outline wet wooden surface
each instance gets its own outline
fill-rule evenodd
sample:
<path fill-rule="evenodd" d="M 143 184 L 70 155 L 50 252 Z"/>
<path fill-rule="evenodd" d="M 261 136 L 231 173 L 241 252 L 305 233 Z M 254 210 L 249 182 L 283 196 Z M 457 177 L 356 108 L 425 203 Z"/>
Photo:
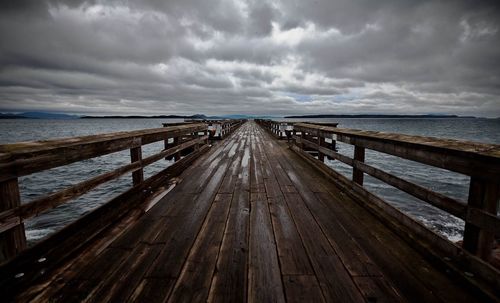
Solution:
<path fill-rule="evenodd" d="M 434 267 L 401 238 L 386 227 L 366 210 L 339 190 L 333 182 L 324 178 L 320 173 L 287 148 L 286 144 L 274 139 L 254 122 L 247 122 L 228 138 L 215 146 L 186 170 L 180 177 L 181 181 L 139 220 L 105 248 L 66 267 L 58 274 L 58 278 L 32 286 L 18 296 L 19 301 L 77 302 L 81 301 L 116 302 L 132 301 L 143 302 L 397 302 L 476 302 L 475 297 L 444 273 Z"/>

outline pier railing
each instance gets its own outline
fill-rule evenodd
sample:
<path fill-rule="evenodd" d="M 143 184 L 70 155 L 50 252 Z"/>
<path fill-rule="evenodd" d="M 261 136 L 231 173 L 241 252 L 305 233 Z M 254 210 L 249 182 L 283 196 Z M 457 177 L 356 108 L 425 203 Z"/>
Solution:
<path fill-rule="evenodd" d="M 285 139 L 289 138 L 291 134 L 291 130 L 293 130 L 293 123 L 291 122 L 284 122 L 265 119 L 256 119 L 255 121 L 259 124 L 265 128 L 278 139 Z"/>
<path fill-rule="evenodd" d="M 291 139 L 292 133 L 293 135 L 294 124 L 300 122 L 286 121 L 277 121 L 266 119 L 255 119 L 255 121 L 266 129 L 278 139 Z M 325 126 L 337 127 L 338 123 L 322 122 L 307 122 L 310 124 Z M 335 145 L 332 145 L 331 148 L 335 149 Z"/>
<path fill-rule="evenodd" d="M 411 195 L 465 221 L 463 249 L 487 261 L 489 260 L 496 241 L 500 236 L 500 219 L 497 215 L 500 201 L 500 145 L 475 143 L 471 142 L 415 136 L 338 128 L 325 125 L 317 125 L 310 123 L 293 123 L 292 148 L 313 162 L 321 163 L 320 168 L 325 171 L 326 166 L 322 164 L 325 155 L 352 167 L 352 176 L 351 181 L 328 167 L 327 173 L 340 180 L 344 180 L 344 185 L 353 193 L 363 197 L 378 207 L 388 211 L 397 219 L 396 224 L 403 224 L 415 231 L 417 235 L 433 242 L 441 242 L 442 238 L 429 234 L 424 226 L 395 210 L 379 197 L 368 192 L 363 186 L 364 174 L 369 175 Z M 441 194 L 365 163 L 365 152 L 366 148 L 375 151 L 469 176 L 470 180 L 468 201 L 466 203 Z M 338 141 L 354 146 L 354 157 L 341 154 L 334 149 L 325 145 L 325 140 Z M 276 124 L 268 120 L 256 121 L 272 133 Z M 311 155 L 310 150 L 316 151 L 317 159 Z M 445 244 L 448 251 L 454 250 Z"/>
<path fill-rule="evenodd" d="M 242 119 L 231 119 L 215 120 L 186 120 L 187 123 L 204 123 L 208 125 L 208 134 L 210 140 L 219 140 L 223 139 L 229 135 L 246 121 Z M 165 126 L 170 125 L 167 123 L 162 124 Z"/>
<path fill-rule="evenodd" d="M 80 243 L 86 241 L 92 229 L 88 225 L 94 223 L 100 226 L 94 228 L 96 232 L 108 223 L 104 212 L 114 213 L 115 217 L 109 216 L 109 222 L 113 221 L 133 205 L 130 201 L 141 200 L 138 196 L 142 196 L 152 184 L 163 178 L 174 175 L 175 171 L 193 160 L 195 156 L 205 150 L 208 139 L 207 125 L 203 123 L 186 124 L 153 129 L 113 133 L 45 141 L 28 142 L 0 145 L 0 263 L 10 259 L 22 252 L 26 247 L 26 239 L 23 221 L 45 212 L 84 194 L 100 185 L 130 173 L 133 181 L 133 187 L 126 192 L 96 210 L 99 215 L 86 214 L 81 222 L 65 228 L 52 237 L 37 244 L 38 249 L 45 246 L 49 250 L 58 245 L 63 246 L 61 241 L 74 232 L 79 233 L 79 228 L 86 227 L 86 234 L 79 238 Z M 21 203 L 18 181 L 20 177 L 81 161 L 121 151 L 130 150 L 130 164 L 125 165 L 48 195 L 26 203 Z M 175 157 L 176 163 L 145 180 L 143 168 L 162 159 Z M 151 156 L 143 157 L 141 146 L 160 141 L 165 141 L 165 149 Z M 65 249 L 70 250 L 82 243 L 68 245 Z"/>

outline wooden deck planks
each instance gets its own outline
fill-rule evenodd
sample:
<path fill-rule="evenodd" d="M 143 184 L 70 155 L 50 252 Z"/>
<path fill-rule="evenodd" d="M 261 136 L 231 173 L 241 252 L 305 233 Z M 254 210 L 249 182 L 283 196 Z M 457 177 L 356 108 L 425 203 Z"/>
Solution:
<path fill-rule="evenodd" d="M 333 216 L 356 241 L 364 252 L 376 263 L 386 277 L 390 279 L 391 288 L 396 288 L 406 301 L 423 302 L 452 302 L 477 302 L 475 298 L 459 287 L 447 276 L 434 268 L 420 255 L 405 242 L 386 227 L 358 204 L 341 192 L 321 175 L 316 172 L 308 176 L 316 176 L 306 181 L 308 174 L 301 174 L 302 180 L 297 176 L 298 184 L 314 185 L 316 189 L 316 195 L 323 204 L 334 211 Z M 301 171 L 311 168 L 306 163 L 302 162 L 298 156 L 291 154 L 282 160 L 291 163 Z M 371 286 L 387 288 L 386 282 L 382 286 L 377 279 L 373 279 Z M 366 288 L 366 285 L 360 285 L 360 288 Z M 354 279 L 358 283 L 361 279 Z M 363 283 L 367 282 L 366 278 Z"/>
<path fill-rule="evenodd" d="M 286 295 L 287 303 L 306 302 L 317 303 L 326 302 L 320 289 L 319 284 L 315 275 L 283 275 L 283 281 Z"/>
<path fill-rule="evenodd" d="M 474 298 L 442 273 L 434 268 L 405 242 L 376 219 L 373 215 L 339 191 L 335 185 L 251 121 L 243 125 L 227 139 L 215 145 L 210 152 L 200 158 L 181 175 L 179 183 L 153 208 L 83 267 L 68 267 L 68 280 L 46 285 L 38 297 L 52 301 L 147 302 L 395 302 L 403 301 L 424 302 L 474 302 Z"/>
<path fill-rule="evenodd" d="M 309 256 L 314 270 L 326 301 L 331 302 L 362 302 L 363 298 L 340 259 L 333 249 L 321 230 L 312 214 L 310 213 L 300 195 L 296 193 L 286 193 L 285 199 L 291 212 L 298 229 L 307 252 Z"/>
<path fill-rule="evenodd" d="M 171 289 L 173 288 L 196 237 L 215 198 L 220 185 L 226 173 L 230 160 L 227 154 L 222 154 L 222 158 L 215 171 L 210 177 L 197 198 L 182 206 L 182 212 L 172 221 L 175 228 L 162 233 L 158 236 L 157 241 L 161 243 L 165 243 L 163 250 L 145 275 L 145 288 L 149 292 L 142 292 L 137 295 L 137 300 L 143 301 L 154 302 L 158 299 L 162 302 L 163 298 L 157 298 L 155 294 L 150 294 L 156 290 L 148 286 L 149 282 L 155 285 L 160 285 L 166 295 L 170 294 Z M 189 186 L 182 190 L 190 191 Z M 233 140 L 231 144 L 237 144 Z"/>
<path fill-rule="evenodd" d="M 207 299 L 219 251 L 220 245 L 227 220 L 232 198 L 232 194 L 223 194 L 219 193 L 216 197 L 203 226 L 200 232 L 177 281 L 172 294 L 169 299 L 169 302 L 201 302 Z"/>
<path fill-rule="evenodd" d="M 248 302 L 285 302 L 280 270 L 274 237 L 266 195 L 262 193 L 251 193 L 251 200 L 249 249 L 248 289 Z"/>
<path fill-rule="evenodd" d="M 241 157 L 239 166 L 240 170 L 235 181 L 235 186 L 233 194 L 231 206 L 216 266 L 216 270 L 210 288 L 208 302 L 246 302 L 247 290 L 248 246 L 250 202 L 250 150 L 248 140 L 245 140 L 245 144 L 241 145 L 239 153 Z M 245 130 L 238 130 L 239 133 Z"/>
<path fill-rule="evenodd" d="M 272 217 L 273 224 L 279 253 L 282 273 L 285 275 L 302 275 L 305 277 L 314 273 L 296 227 L 285 201 L 284 193 L 292 193 L 296 191 L 288 177 L 279 170 L 279 165 L 264 147 L 261 142 L 259 151 L 265 155 L 267 165 L 273 173 L 269 177 L 265 179 L 265 186 Z M 260 140 L 262 143 L 262 135 L 259 131 L 260 135 Z M 295 283 L 299 283 L 298 279 Z"/>
<path fill-rule="evenodd" d="M 284 162 L 285 155 L 273 142 L 268 147 L 267 155 L 271 158 L 271 165 L 276 172 L 280 172 L 280 185 L 285 188 L 290 184 L 294 185 L 301 196 L 307 207 L 315 217 L 318 224 L 333 248 L 335 252 L 339 257 L 349 273 L 350 277 L 361 276 L 367 276 L 363 284 L 368 284 L 369 280 L 376 277 L 377 283 L 374 282 L 372 288 L 376 288 L 378 285 L 382 284 L 379 280 L 385 281 L 380 272 L 374 264 L 357 245 L 354 240 L 350 237 L 348 232 L 342 228 L 334 218 L 333 214 L 323 205 L 318 200 L 315 195 L 310 189 L 309 180 L 296 174 L 288 163 Z M 353 279 L 354 283 L 358 286 L 366 300 L 371 299 L 376 299 L 379 301 L 394 302 L 400 300 L 398 295 L 389 287 L 384 288 L 385 292 L 379 291 L 376 298 L 369 294 L 364 293 L 355 279 Z M 319 187 L 315 187 L 316 190 L 323 190 Z M 289 174 L 293 181 L 288 177 L 287 173 Z M 282 161 L 283 165 L 278 162 Z M 283 167 L 287 167 L 287 171 Z"/>

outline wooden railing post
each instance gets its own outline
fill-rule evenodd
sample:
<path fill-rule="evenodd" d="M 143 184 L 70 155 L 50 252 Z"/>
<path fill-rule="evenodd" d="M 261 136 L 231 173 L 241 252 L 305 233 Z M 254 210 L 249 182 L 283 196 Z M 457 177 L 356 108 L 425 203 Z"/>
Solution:
<path fill-rule="evenodd" d="M 492 214 L 496 216 L 499 207 L 500 195 L 500 183 L 482 180 L 476 177 L 471 177 L 467 209 L 476 208 Z M 471 253 L 476 255 L 485 260 L 489 260 L 493 247 L 495 239 L 495 235 L 480 228 L 466 221 L 464 230 L 463 247 Z"/>
<path fill-rule="evenodd" d="M 365 148 L 363 147 L 355 146 L 354 151 L 354 160 L 361 161 L 359 162 L 364 162 L 365 160 Z M 363 182 L 364 176 L 363 172 L 355 168 L 353 168 L 353 173 L 352 180 L 356 183 L 363 186 Z"/>
<path fill-rule="evenodd" d="M 175 153 L 174 157 L 174 161 L 179 161 L 181 158 L 181 152 L 176 152 L 178 153 Z M 176 146 L 180 144 L 179 139 L 179 137 L 174 137 L 173 140 L 173 146 Z"/>
<path fill-rule="evenodd" d="M 192 135 L 192 140 L 196 140 L 198 137 L 198 132 L 194 132 Z M 197 151 L 199 150 L 200 144 L 198 143 L 197 142 L 194 146 L 194 150 Z"/>
<path fill-rule="evenodd" d="M 170 145 L 168 141 L 169 141 L 169 138 L 166 138 L 164 141 L 164 149 L 166 150 L 170 148 Z M 165 160 L 170 160 L 171 158 L 169 157 L 165 157 Z"/>
<path fill-rule="evenodd" d="M 138 146 L 130 149 L 131 161 L 132 163 L 137 162 L 142 162 L 142 147 Z M 132 173 L 133 184 L 134 186 L 139 184 L 140 183 L 144 180 L 142 163 L 141 164 L 141 168 L 137 170 Z"/>
<path fill-rule="evenodd" d="M 318 138 L 317 136 L 318 142 L 318 144 L 320 147 L 325 145 L 325 140 L 318 132 Z M 318 159 L 322 162 L 324 162 L 325 155 L 318 150 Z"/>
<path fill-rule="evenodd" d="M 292 131 L 292 144 L 296 144 L 297 130 L 296 132 L 295 127 Z"/>
<path fill-rule="evenodd" d="M 301 130 L 300 133 L 300 144 L 298 144 L 299 148 L 302 150 L 304 150 L 304 145 L 303 141 L 305 138 L 305 134 L 303 130 Z"/>
<path fill-rule="evenodd" d="M 20 224 L 0 234 L 0 263 L 10 259 L 14 257 L 26 248 L 26 239 L 24 225 L 22 222 Z M 0 183 L 0 211 L 8 210 L 20 206 L 20 196 L 18 183 L 18 179 L 14 178 Z"/>

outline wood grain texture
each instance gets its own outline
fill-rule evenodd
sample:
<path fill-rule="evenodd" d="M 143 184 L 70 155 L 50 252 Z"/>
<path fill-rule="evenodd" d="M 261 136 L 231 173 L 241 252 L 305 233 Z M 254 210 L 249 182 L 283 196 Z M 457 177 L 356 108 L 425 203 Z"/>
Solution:
<path fill-rule="evenodd" d="M 500 145 L 445 139 L 389 133 L 348 129 L 344 129 L 326 126 L 321 126 L 305 123 L 296 123 L 293 128 L 299 131 L 315 131 L 321 136 L 330 138 L 335 135 L 337 141 L 382 152 L 403 158 L 461 173 L 472 176 L 491 178 L 498 180 L 500 177 Z"/>
<path fill-rule="evenodd" d="M 181 126 L 115 133 L 78 137 L 54 140 L 26 142 L 0 145 L 0 181 L 2 181 L 56 167 L 120 151 L 137 147 L 151 143 L 164 140 L 170 137 L 176 137 L 188 134 L 194 131 L 202 131 L 206 128 L 206 124 L 192 124 Z"/>
<path fill-rule="evenodd" d="M 5 218 L 6 224 L 12 227 L 0 234 L 0 264 L 12 258 L 17 255 L 26 248 L 26 239 L 24 229 L 24 224 L 19 221 L 15 222 L 19 224 L 13 224 L 11 219 L 9 223 L 9 218 Z M 9 212 L 13 209 L 18 208 L 21 204 L 18 180 L 19 179 L 15 178 L 6 181 L 0 182 L 0 211 L 5 211 Z"/>
<path fill-rule="evenodd" d="M 451 267 L 445 267 L 428 253 L 416 248 L 413 242 L 424 243 L 422 239 L 411 235 L 405 237 L 394 230 L 395 225 L 404 230 L 404 225 L 395 219 L 389 224 L 372 210 L 381 203 L 366 196 L 349 195 L 340 182 L 326 176 L 309 154 L 303 157 L 288 148 L 285 141 L 280 142 L 252 121 L 242 125 L 223 140 L 217 141 L 211 149 L 190 165 L 182 167 L 175 186 L 146 213 L 134 221 L 119 235 L 104 240 L 103 233 L 82 228 L 82 237 L 89 235 L 99 241 L 99 249 L 82 249 L 83 253 L 74 252 L 72 259 L 66 256 L 57 269 L 48 268 L 47 275 L 31 280 L 28 289 L 16 288 L 18 302 L 25 302 L 34 299 L 41 301 L 66 302 L 284 302 L 488 302 L 496 298 L 494 292 L 481 293 L 478 279 L 462 280 Z"/>

